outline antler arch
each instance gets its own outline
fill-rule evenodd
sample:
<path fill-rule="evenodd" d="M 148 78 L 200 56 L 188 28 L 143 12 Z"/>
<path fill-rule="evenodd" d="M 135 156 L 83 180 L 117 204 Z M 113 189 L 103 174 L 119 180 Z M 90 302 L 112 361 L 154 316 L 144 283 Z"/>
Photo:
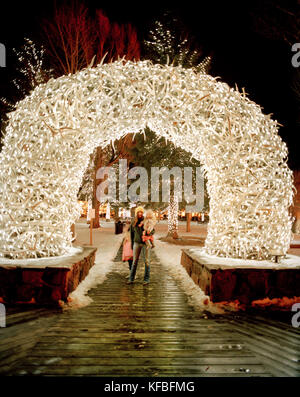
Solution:
<path fill-rule="evenodd" d="M 212 77 L 189 69 L 167 65 L 155 65 L 148 61 L 128 62 L 120 61 L 87 68 L 75 74 L 53 79 L 39 86 L 27 97 L 18 103 L 15 111 L 10 114 L 0 161 L 0 256 L 12 258 L 28 258 L 63 255 L 72 246 L 70 226 L 80 216 L 80 207 L 77 201 L 77 195 L 90 154 L 99 145 L 104 147 L 110 142 L 132 132 L 141 132 L 147 124 L 151 129 L 185 149 L 202 162 L 208 181 L 208 192 L 210 196 L 210 219 L 205 247 L 207 253 L 230 257 L 263 259 L 270 258 L 270 251 L 275 249 L 285 253 L 290 245 L 292 220 L 289 211 L 293 196 L 293 175 L 286 163 L 287 147 L 278 134 L 278 123 L 262 113 L 260 106 L 249 100 L 245 95 Z"/>

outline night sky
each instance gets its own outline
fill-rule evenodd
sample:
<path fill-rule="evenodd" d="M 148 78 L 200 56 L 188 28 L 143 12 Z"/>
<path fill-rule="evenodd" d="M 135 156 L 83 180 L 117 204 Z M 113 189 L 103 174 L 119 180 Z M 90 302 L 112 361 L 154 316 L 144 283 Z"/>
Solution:
<path fill-rule="evenodd" d="M 286 13 L 281 11 L 282 1 L 251 1 L 227 2 L 183 0 L 179 3 L 162 1 L 139 1 L 85 0 L 92 13 L 96 8 L 104 10 L 111 21 L 130 22 L 136 27 L 140 40 L 144 37 L 155 18 L 160 16 L 166 8 L 175 10 L 196 37 L 205 54 L 212 54 L 213 58 L 212 68 L 210 72 L 213 76 L 219 76 L 232 87 L 237 84 L 240 90 L 243 86 L 251 99 L 261 105 L 265 113 L 273 113 L 273 118 L 283 125 L 279 132 L 289 149 L 289 164 L 292 169 L 300 169 L 300 161 L 299 150 L 296 145 L 296 139 L 299 134 L 300 106 L 291 88 L 296 71 L 291 62 L 292 55 L 291 44 L 283 39 L 283 33 L 290 29 Z M 0 96 L 9 96 L 10 81 L 14 68 L 12 53 L 12 48 L 22 45 L 25 37 L 38 37 L 42 19 L 52 15 L 54 0 L 35 2 L 29 1 L 5 1 L 1 6 L 0 42 L 6 46 L 7 54 L 7 68 L 0 68 Z M 293 1 L 290 10 L 297 10 L 297 1 Z M 299 36 L 294 38 L 291 33 L 292 42 L 300 42 Z M 261 22 L 261 17 L 268 20 L 267 25 Z M 63 1 L 57 1 L 58 5 Z"/>

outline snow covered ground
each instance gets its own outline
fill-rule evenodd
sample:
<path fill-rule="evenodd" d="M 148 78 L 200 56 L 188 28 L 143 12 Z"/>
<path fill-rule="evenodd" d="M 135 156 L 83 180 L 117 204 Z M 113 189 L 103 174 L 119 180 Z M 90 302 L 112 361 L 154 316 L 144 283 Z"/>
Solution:
<path fill-rule="evenodd" d="M 59 262 L 60 267 L 64 267 L 64 264 L 69 264 L 72 260 L 77 255 L 83 252 L 82 247 L 72 247 L 66 254 L 58 256 L 41 258 L 14 259 L 0 258 L 0 264 L 16 266 L 24 267 L 28 267 L 28 265 L 32 265 L 34 267 L 39 267 L 43 268 L 46 266 L 50 267 L 55 266 L 55 268 Z"/>

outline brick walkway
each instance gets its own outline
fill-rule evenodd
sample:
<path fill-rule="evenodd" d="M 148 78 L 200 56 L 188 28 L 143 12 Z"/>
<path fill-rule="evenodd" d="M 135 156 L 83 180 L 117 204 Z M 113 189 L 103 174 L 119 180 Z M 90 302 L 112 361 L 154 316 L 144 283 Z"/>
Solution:
<path fill-rule="evenodd" d="M 126 264 L 120 263 L 120 250 L 113 270 L 104 282 L 89 292 L 89 296 L 93 299 L 93 303 L 86 307 L 61 313 L 39 309 L 31 309 L 25 313 L 11 312 L 8 316 L 8 327 L 0 329 L 0 372 L 13 375 L 106 376 L 236 376 L 242 377 L 261 376 L 300 376 L 299 352 L 300 348 L 300 329 L 293 328 L 288 322 L 262 317 L 262 315 L 241 313 L 237 314 L 219 315 L 196 311 L 188 304 L 187 297 L 174 280 L 165 270 L 152 251 L 151 272 L 151 284 L 143 287 L 143 265 L 139 264 L 136 282 L 132 285 L 126 285 Z"/>

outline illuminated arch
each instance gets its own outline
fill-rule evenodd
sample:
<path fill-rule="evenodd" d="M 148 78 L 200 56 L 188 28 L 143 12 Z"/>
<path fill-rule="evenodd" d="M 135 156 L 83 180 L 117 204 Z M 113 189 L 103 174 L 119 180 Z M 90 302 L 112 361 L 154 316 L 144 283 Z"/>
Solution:
<path fill-rule="evenodd" d="M 119 61 L 85 69 L 75 74 L 53 79 L 39 86 L 28 96 L 17 104 L 16 110 L 9 115 L 9 121 L 0 160 L 0 255 L 12 258 L 55 256 L 65 254 L 72 245 L 71 224 L 80 216 L 80 207 L 77 201 L 77 193 L 89 160 L 89 155 L 98 146 L 104 146 L 128 133 L 143 131 L 146 126 L 189 152 L 203 164 L 208 180 L 208 192 L 210 196 L 210 221 L 205 246 L 208 253 L 222 256 L 246 258 L 268 258 L 271 250 L 277 249 L 285 253 L 290 245 L 292 220 L 289 211 L 293 196 L 293 182 L 292 173 L 286 164 L 287 148 L 279 136 L 277 122 L 262 113 L 260 106 L 249 100 L 245 95 L 210 76 L 179 67 L 154 65 L 149 61 L 127 62 Z"/>

